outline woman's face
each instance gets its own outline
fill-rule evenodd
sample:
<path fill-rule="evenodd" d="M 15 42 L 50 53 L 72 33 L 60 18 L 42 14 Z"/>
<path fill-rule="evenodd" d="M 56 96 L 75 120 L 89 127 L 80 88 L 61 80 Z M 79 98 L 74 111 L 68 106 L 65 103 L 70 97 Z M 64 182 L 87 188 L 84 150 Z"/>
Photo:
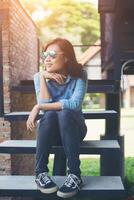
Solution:
<path fill-rule="evenodd" d="M 67 59 L 64 54 L 64 53 L 57 44 L 53 44 L 49 46 L 48 47 L 46 50 L 47 53 L 45 54 L 47 55 L 44 61 L 45 67 L 46 70 L 51 73 L 57 73 L 66 74 L 67 69 L 66 68 Z M 55 53 L 54 55 L 52 54 Z"/>

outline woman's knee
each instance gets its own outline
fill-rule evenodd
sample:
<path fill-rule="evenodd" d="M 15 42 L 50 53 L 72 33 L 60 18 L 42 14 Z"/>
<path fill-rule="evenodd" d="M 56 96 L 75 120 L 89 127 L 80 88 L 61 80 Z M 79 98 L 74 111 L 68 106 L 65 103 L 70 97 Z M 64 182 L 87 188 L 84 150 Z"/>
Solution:
<path fill-rule="evenodd" d="M 69 119 L 74 118 L 75 112 L 74 114 L 75 111 L 67 109 L 62 109 L 64 110 L 58 111 L 58 115 L 59 119 L 63 120 L 61 121 Z"/>
<path fill-rule="evenodd" d="M 60 129 L 61 129 L 65 131 L 69 130 L 70 128 L 70 130 L 75 128 L 76 126 L 76 129 L 78 124 L 77 123 L 76 117 L 77 119 L 77 114 L 72 111 L 73 110 L 63 109 L 65 110 L 60 110 L 62 111 L 58 112 L 58 118 Z"/>
<path fill-rule="evenodd" d="M 43 123 L 45 121 L 51 121 L 49 122 L 56 120 L 57 119 L 57 115 L 56 111 L 46 111 L 44 115 L 42 117 L 40 121 L 40 123 Z"/>
<path fill-rule="evenodd" d="M 52 134 L 50 133 L 54 131 L 54 129 L 57 130 L 57 124 L 58 126 L 57 119 L 57 115 L 55 111 L 49 111 L 45 112 L 45 113 L 40 120 L 38 127 L 38 131 L 40 134 L 44 134 L 45 131 L 45 134 Z"/>

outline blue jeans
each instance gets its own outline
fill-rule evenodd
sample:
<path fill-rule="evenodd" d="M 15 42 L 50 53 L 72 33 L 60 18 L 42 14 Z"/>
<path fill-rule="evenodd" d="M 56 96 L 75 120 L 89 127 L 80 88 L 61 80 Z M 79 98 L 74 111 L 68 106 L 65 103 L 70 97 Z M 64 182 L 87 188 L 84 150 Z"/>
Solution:
<path fill-rule="evenodd" d="M 36 175 L 43 172 L 48 172 L 49 170 L 47 166 L 48 162 L 48 160 L 51 148 L 54 145 L 63 145 L 63 148 L 67 158 L 68 164 L 69 172 L 74 174 L 78 176 L 80 176 L 80 165 L 79 154 L 80 144 L 86 135 L 87 129 L 84 118 L 81 112 L 67 109 L 62 109 L 64 110 L 56 111 L 46 111 L 42 118 L 40 120 L 38 128 L 37 142 L 36 159 Z"/>

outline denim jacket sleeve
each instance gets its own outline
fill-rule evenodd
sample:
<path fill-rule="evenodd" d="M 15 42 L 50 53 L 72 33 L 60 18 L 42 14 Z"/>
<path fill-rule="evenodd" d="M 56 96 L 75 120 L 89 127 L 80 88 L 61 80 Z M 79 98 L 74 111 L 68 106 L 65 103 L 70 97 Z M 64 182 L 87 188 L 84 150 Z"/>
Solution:
<path fill-rule="evenodd" d="M 70 99 L 61 99 L 60 101 L 62 105 L 62 109 L 68 109 L 77 110 L 81 110 L 82 106 L 82 104 L 85 94 L 87 90 L 87 75 L 86 71 L 83 71 L 83 76 L 82 78 L 78 78 L 76 82 L 76 85 L 73 93 Z"/>
<path fill-rule="evenodd" d="M 34 77 L 34 83 L 35 91 L 36 95 L 37 103 L 41 104 L 45 103 L 49 103 L 52 102 L 52 99 L 46 100 L 48 99 L 44 100 L 46 99 L 42 99 L 39 97 L 40 93 L 40 72 L 39 72 L 35 74 Z"/>

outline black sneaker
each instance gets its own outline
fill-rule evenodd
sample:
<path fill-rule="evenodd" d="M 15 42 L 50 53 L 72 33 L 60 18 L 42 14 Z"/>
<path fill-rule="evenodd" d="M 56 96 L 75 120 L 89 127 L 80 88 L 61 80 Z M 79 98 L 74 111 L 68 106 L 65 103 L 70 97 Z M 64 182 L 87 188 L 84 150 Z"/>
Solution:
<path fill-rule="evenodd" d="M 47 172 L 43 172 L 45 173 L 41 173 L 36 177 L 35 181 L 37 185 L 39 190 L 43 193 L 50 194 L 56 192 L 58 189 L 58 187 L 54 182 L 48 175 Z"/>
<path fill-rule="evenodd" d="M 69 174 L 62 186 L 61 186 L 57 192 L 57 196 L 64 198 L 69 198 L 77 194 L 81 188 L 82 184 L 82 181 L 80 177 L 79 179 L 76 175 L 72 174 Z"/>

